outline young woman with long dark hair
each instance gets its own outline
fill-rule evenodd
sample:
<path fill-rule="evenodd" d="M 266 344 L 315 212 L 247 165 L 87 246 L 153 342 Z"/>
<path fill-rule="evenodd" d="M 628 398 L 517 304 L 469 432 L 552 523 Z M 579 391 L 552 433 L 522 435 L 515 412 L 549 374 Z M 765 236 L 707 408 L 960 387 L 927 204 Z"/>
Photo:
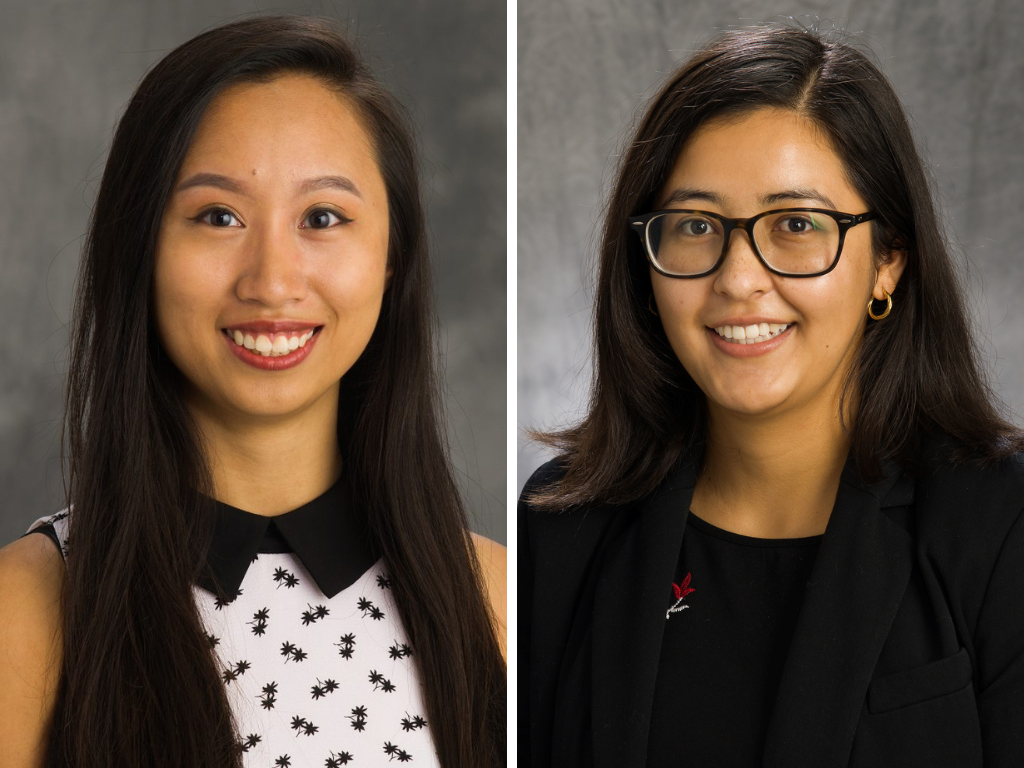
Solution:
<path fill-rule="evenodd" d="M 439 413 L 425 229 L 413 140 L 401 107 L 372 77 L 333 24 L 312 18 L 262 17 L 211 29 L 171 52 L 144 78 L 117 127 L 95 206 L 79 279 L 67 397 L 68 511 L 41 519 L 0 554 L 0 760 L 4 766 L 332 766 L 397 762 L 475 768 L 505 761 L 504 549 L 469 532 L 449 461 Z"/>
<path fill-rule="evenodd" d="M 856 48 L 800 28 L 771 26 L 722 34 L 675 71 L 647 108 L 624 152 L 605 219 L 596 302 L 596 371 L 588 414 L 571 429 L 538 436 L 560 453 L 527 483 L 520 506 L 520 753 L 531 766 L 981 766 L 1024 765 L 1024 478 L 1022 433 L 1000 416 L 981 371 L 965 297 L 904 111 L 886 77 Z"/>

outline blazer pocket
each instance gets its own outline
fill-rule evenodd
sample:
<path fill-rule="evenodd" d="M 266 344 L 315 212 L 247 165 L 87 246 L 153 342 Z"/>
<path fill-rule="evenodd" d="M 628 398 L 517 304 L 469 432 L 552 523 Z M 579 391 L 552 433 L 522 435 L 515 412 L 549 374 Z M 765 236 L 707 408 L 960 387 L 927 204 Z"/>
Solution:
<path fill-rule="evenodd" d="M 966 648 L 962 648 L 956 654 L 915 668 L 894 673 L 871 681 L 868 688 L 867 705 L 872 715 L 915 704 L 959 691 L 971 683 L 973 670 Z"/>

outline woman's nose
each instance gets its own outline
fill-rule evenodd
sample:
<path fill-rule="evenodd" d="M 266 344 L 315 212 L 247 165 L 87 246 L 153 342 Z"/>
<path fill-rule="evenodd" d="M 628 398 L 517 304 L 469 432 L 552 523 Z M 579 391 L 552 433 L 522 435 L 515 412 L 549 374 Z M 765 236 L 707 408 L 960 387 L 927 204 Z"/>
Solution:
<path fill-rule="evenodd" d="M 745 229 L 737 228 L 730 233 L 730 238 L 726 245 L 725 260 L 715 275 L 715 287 L 718 292 L 738 300 L 743 300 L 759 293 L 766 293 L 772 289 L 772 275 L 761 262 L 754 250 L 750 235 Z"/>
<path fill-rule="evenodd" d="M 291 301 L 298 301 L 305 297 L 307 288 L 305 270 L 305 262 L 298 239 L 286 224 L 268 224 L 261 228 L 254 228 L 249 250 L 244 261 L 244 266 L 237 283 L 236 291 L 238 298 L 244 301 L 253 301 L 270 306 L 279 306 Z"/>

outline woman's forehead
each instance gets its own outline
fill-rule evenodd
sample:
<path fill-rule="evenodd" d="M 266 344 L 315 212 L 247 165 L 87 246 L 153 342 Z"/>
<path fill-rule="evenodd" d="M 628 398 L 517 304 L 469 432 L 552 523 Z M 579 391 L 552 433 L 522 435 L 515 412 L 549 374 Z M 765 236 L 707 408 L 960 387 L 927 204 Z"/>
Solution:
<path fill-rule="evenodd" d="M 730 209 L 757 207 L 750 214 L 777 204 L 781 206 L 792 200 L 807 200 L 817 206 L 847 210 L 862 206 L 863 202 L 849 181 L 844 164 L 826 135 L 813 121 L 795 111 L 764 108 L 738 116 L 708 121 L 694 132 L 682 148 L 658 197 L 659 207 L 678 207 L 689 201 Z"/>

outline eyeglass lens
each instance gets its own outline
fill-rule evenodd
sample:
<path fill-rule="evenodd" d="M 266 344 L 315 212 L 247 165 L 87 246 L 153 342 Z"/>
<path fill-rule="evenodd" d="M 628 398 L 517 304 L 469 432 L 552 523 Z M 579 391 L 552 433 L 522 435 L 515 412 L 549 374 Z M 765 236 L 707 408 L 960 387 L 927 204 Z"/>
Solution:
<path fill-rule="evenodd" d="M 792 274 L 810 274 L 827 270 L 838 254 L 840 234 L 836 221 L 828 215 L 810 212 L 772 213 L 755 221 L 751 235 L 764 261 L 775 270 Z M 648 239 L 655 261 L 666 272 L 682 275 L 695 275 L 711 270 L 722 254 L 724 245 L 724 226 L 717 219 L 693 213 L 665 213 L 649 221 Z"/>

